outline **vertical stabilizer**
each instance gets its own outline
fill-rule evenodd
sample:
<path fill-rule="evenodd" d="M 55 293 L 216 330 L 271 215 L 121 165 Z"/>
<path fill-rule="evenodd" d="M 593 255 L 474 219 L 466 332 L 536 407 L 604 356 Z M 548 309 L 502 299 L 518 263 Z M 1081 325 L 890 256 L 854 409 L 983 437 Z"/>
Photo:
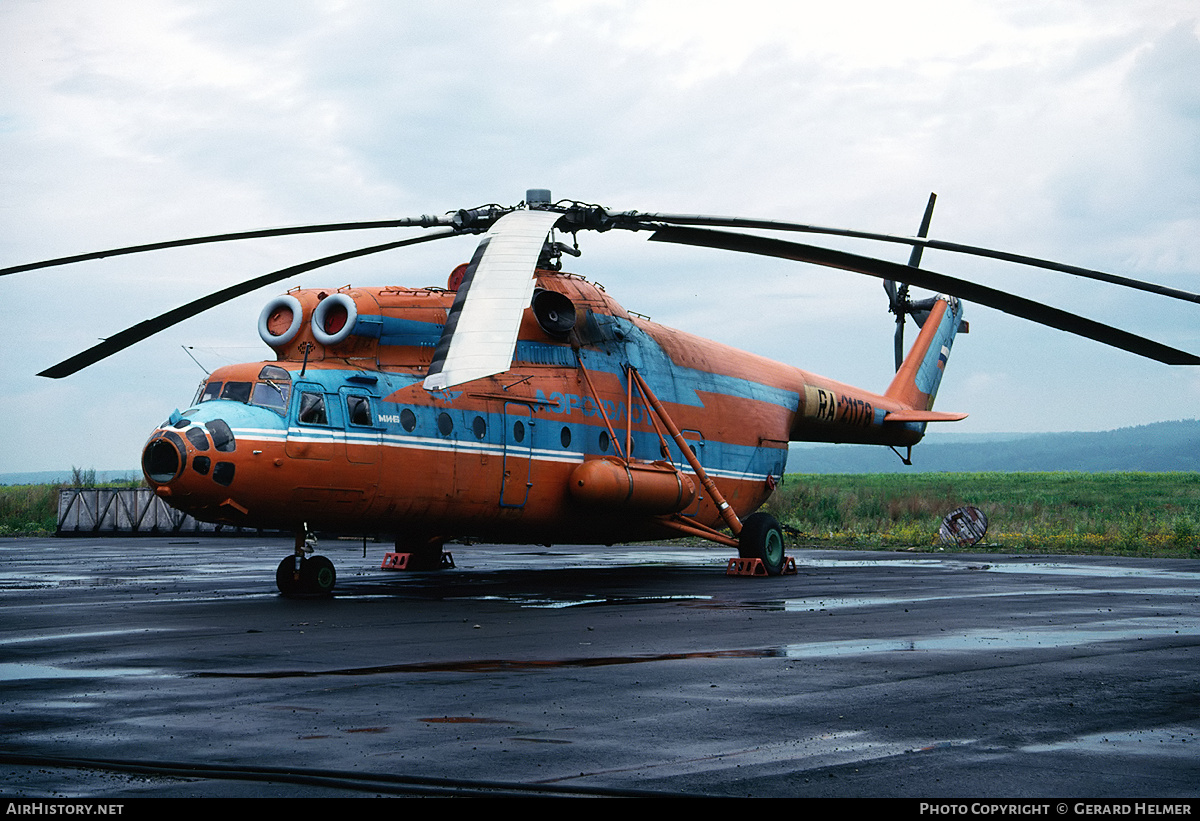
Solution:
<path fill-rule="evenodd" d="M 918 337 L 885 393 L 886 398 L 892 399 L 913 410 L 924 411 L 931 410 L 939 387 L 954 339 L 962 324 L 962 303 L 954 297 L 939 296 L 935 301 Z"/>

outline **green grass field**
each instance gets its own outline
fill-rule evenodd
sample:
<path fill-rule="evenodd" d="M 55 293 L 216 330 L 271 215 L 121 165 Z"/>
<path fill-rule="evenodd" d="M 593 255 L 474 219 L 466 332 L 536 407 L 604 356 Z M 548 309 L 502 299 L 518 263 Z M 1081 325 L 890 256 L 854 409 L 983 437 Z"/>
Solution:
<path fill-rule="evenodd" d="M 1200 558 L 1200 473 L 940 473 L 844 475 L 789 474 L 765 508 L 787 526 L 799 532 L 799 544 L 877 548 L 940 548 L 937 534 L 943 516 L 962 505 L 979 507 L 989 518 L 989 530 L 977 549 L 1007 552 L 1067 553 Z"/>
<path fill-rule="evenodd" d="M 989 517 L 989 531 L 976 551 L 1059 553 L 1200 558 L 1200 473 L 940 473 L 851 475 L 789 474 L 764 508 L 797 533 L 794 543 L 799 546 L 832 546 L 871 549 L 939 549 L 938 529 L 944 516 L 957 507 L 973 504 Z M 54 533 L 59 485 L 0 486 L 0 535 L 26 535 Z"/>

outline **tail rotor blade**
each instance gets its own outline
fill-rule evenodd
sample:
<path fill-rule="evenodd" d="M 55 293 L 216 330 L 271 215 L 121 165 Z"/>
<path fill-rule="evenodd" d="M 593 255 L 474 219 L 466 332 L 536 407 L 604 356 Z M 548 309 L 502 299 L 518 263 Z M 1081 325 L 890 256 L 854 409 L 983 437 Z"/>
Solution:
<path fill-rule="evenodd" d="M 918 237 L 923 238 L 927 238 L 931 222 L 932 215 L 936 200 L 936 193 L 931 192 L 920 226 L 918 233 Z M 914 244 L 909 259 L 908 266 L 915 268 L 920 267 L 920 263 L 925 245 L 919 244 Z"/>
<path fill-rule="evenodd" d="M 903 362 L 903 332 L 907 314 L 913 313 L 913 306 L 908 297 L 908 283 L 901 284 L 898 294 L 895 285 L 889 280 L 885 282 L 885 289 L 890 283 L 892 287 L 887 290 L 892 301 L 891 309 L 897 316 L 897 325 L 895 345 L 895 367 L 898 372 Z M 917 235 L 922 238 L 927 238 L 937 194 L 931 192 Z M 913 245 L 908 262 L 909 268 L 919 268 L 923 252 L 924 245 Z M 923 326 L 924 318 L 913 314 L 919 326 Z"/>

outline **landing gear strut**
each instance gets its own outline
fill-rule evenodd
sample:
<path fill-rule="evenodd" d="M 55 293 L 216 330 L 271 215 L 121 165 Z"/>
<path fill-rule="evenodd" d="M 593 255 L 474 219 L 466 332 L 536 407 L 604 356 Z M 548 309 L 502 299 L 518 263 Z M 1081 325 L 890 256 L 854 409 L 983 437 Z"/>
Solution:
<path fill-rule="evenodd" d="M 304 530 L 296 533 L 296 546 L 294 554 L 283 559 L 277 569 L 276 580 L 279 591 L 286 596 L 327 596 L 331 594 L 336 582 L 336 573 L 333 563 L 324 556 L 312 555 L 316 540 Z"/>

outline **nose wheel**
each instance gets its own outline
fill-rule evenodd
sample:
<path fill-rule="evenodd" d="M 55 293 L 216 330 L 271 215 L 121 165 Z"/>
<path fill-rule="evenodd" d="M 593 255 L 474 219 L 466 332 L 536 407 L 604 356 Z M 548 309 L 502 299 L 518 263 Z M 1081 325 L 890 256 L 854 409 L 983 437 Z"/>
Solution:
<path fill-rule="evenodd" d="M 276 579 L 278 589 L 284 596 L 325 596 L 331 594 L 336 582 L 336 572 L 333 564 L 328 558 L 321 556 L 304 557 L 300 556 L 289 556 L 282 560 L 277 570 Z"/>
<path fill-rule="evenodd" d="M 297 533 L 295 553 L 283 559 L 277 568 L 276 579 L 278 589 L 284 596 L 327 596 L 331 594 L 336 582 L 336 573 L 333 563 L 326 556 L 312 555 L 316 539 L 304 533 Z"/>

